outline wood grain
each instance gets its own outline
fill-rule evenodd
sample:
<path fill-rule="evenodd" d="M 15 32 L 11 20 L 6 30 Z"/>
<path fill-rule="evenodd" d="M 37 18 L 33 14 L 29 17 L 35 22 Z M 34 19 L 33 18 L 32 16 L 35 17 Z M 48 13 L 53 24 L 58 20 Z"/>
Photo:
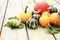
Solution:
<path fill-rule="evenodd" d="M 3 27 L 2 34 L 2 40 L 27 40 L 27 37 L 25 27 L 22 29 L 11 30 L 11 29 L 7 27 Z M 19 17 L 21 12 L 23 11 L 21 5 L 21 0 L 9 0 L 8 7 L 6 13 L 5 19 L 4 22 L 4 26 L 7 22 L 9 17 L 11 17 L 15 16 Z"/>

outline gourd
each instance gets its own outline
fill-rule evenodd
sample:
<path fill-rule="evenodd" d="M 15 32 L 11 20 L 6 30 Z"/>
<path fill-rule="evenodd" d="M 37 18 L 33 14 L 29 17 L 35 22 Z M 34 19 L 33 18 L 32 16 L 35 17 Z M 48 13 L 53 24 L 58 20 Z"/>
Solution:
<path fill-rule="evenodd" d="M 40 17 L 39 19 L 39 23 L 42 27 L 46 27 L 49 23 L 50 25 L 50 17 L 49 17 L 45 15 L 44 15 Z"/>
<path fill-rule="evenodd" d="M 26 6 L 25 11 L 26 12 L 22 12 L 20 16 L 20 19 L 23 23 L 27 23 L 25 22 L 30 18 L 32 18 L 32 14 L 28 12 L 27 11 L 28 6 Z"/>
<path fill-rule="evenodd" d="M 50 13 L 47 11 L 46 11 L 42 13 L 42 16 L 46 15 L 46 16 L 50 17 Z"/>
<path fill-rule="evenodd" d="M 32 18 L 36 19 L 38 21 L 40 17 L 40 15 L 38 14 L 33 14 L 33 17 Z"/>
<path fill-rule="evenodd" d="M 60 26 L 60 11 L 57 13 L 52 13 L 50 17 L 50 23 L 56 26 Z"/>
<path fill-rule="evenodd" d="M 49 6 L 46 2 L 42 1 L 43 2 L 39 2 L 34 5 L 34 10 L 38 12 L 40 13 L 38 14 L 42 14 L 45 10 L 46 12 Z"/>
<path fill-rule="evenodd" d="M 18 17 L 14 16 L 15 17 L 10 17 L 8 22 L 6 22 L 8 23 L 4 25 L 8 27 L 9 27 L 13 29 L 19 28 L 23 28 L 24 26 L 23 22 L 22 24 Z"/>
<path fill-rule="evenodd" d="M 26 23 L 26 26 L 31 29 L 36 29 L 38 27 L 38 23 L 36 19 L 32 18 L 29 18 Z"/>
<path fill-rule="evenodd" d="M 50 6 L 48 9 L 49 13 L 57 13 L 58 9 L 56 7 Z"/>

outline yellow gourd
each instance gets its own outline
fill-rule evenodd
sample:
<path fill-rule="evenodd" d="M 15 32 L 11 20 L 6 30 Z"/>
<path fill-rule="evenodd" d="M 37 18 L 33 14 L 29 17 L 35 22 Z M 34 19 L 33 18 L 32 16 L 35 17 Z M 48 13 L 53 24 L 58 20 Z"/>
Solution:
<path fill-rule="evenodd" d="M 20 18 L 21 22 L 25 23 L 29 18 L 32 18 L 32 14 L 26 11 L 28 7 L 29 6 L 26 6 L 25 11 L 26 12 L 21 13 Z"/>

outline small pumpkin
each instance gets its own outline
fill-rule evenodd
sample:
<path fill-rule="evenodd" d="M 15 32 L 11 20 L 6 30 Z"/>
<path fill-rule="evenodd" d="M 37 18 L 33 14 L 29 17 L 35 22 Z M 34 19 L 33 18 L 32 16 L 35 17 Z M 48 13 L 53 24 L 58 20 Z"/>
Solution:
<path fill-rule="evenodd" d="M 52 13 L 57 13 L 58 9 L 56 7 L 50 6 L 48 9 L 49 12 Z"/>
<path fill-rule="evenodd" d="M 50 17 L 50 13 L 47 11 L 46 11 L 42 13 L 42 16 L 46 15 L 46 16 Z"/>
<path fill-rule="evenodd" d="M 46 27 L 49 23 L 50 25 L 50 17 L 43 15 L 45 16 L 41 16 L 39 19 L 39 22 L 42 27 Z"/>
<path fill-rule="evenodd" d="M 20 19 L 23 23 L 27 23 L 25 22 L 30 18 L 32 18 L 32 14 L 28 12 L 27 11 L 28 6 L 26 6 L 25 11 L 26 12 L 21 13 L 20 18 Z"/>
<path fill-rule="evenodd" d="M 33 14 L 33 16 L 32 17 L 38 21 L 40 17 L 40 15 L 38 14 Z"/>
<path fill-rule="evenodd" d="M 38 27 L 38 23 L 36 19 L 32 18 L 29 18 L 26 23 L 26 26 L 31 29 L 36 29 Z"/>
<path fill-rule="evenodd" d="M 50 23 L 56 26 L 60 26 L 60 11 L 57 13 L 55 13 L 51 14 L 50 19 Z"/>

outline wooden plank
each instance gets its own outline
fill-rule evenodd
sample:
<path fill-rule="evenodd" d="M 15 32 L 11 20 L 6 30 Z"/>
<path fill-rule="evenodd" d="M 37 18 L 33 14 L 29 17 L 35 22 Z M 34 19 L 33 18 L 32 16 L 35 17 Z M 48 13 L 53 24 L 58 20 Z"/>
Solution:
<path fill-rule="evenodd" d="M 38 28 L 34 30 L 28 29 L 28 32 L 30 40 L 55 40 L 53 36 L 50 34 L 49 34 L 45 28 Z"/>
<path fill-rule="evenodd" d="M 7 2 L 7 0 L 0 0 L 0 33 L 1 31 L 1 27 L 4 14 Z M 0 40 L 2 40 L 1 34 L 0 36 Z"/>
<path fill-rule="evenodd" d="M 56 40 L 60 40 L 60 33 L 56 34 L 55 33 L 55 37 L 58 39 Z"/>
<path fill-rule="evenodd" d="M 1 27 L 4 14 L 6 6 L 7 0 L 0 0 L 0 30 L 1 32 Z"/>
<path fill-rule="evenodd" d="M 0 35 L 0 40 L 2 40 L 1 37 Z"/>
<path fill-rule="evenodd" d="M 21 29 L 19 29 L 11 30 L 11 29 L 7 27 L 3 27 L 2 34 L 2 40 L 27 40 L 27 37 L 25 28 Z M 22 12 L 21 1 L 22 0 L 9 0 L 9 2 L 7 10 L 5 19 L 4 24 L 7 23 L 9 17 L 15 16 L 19 17 L 21 12 Z"/>

